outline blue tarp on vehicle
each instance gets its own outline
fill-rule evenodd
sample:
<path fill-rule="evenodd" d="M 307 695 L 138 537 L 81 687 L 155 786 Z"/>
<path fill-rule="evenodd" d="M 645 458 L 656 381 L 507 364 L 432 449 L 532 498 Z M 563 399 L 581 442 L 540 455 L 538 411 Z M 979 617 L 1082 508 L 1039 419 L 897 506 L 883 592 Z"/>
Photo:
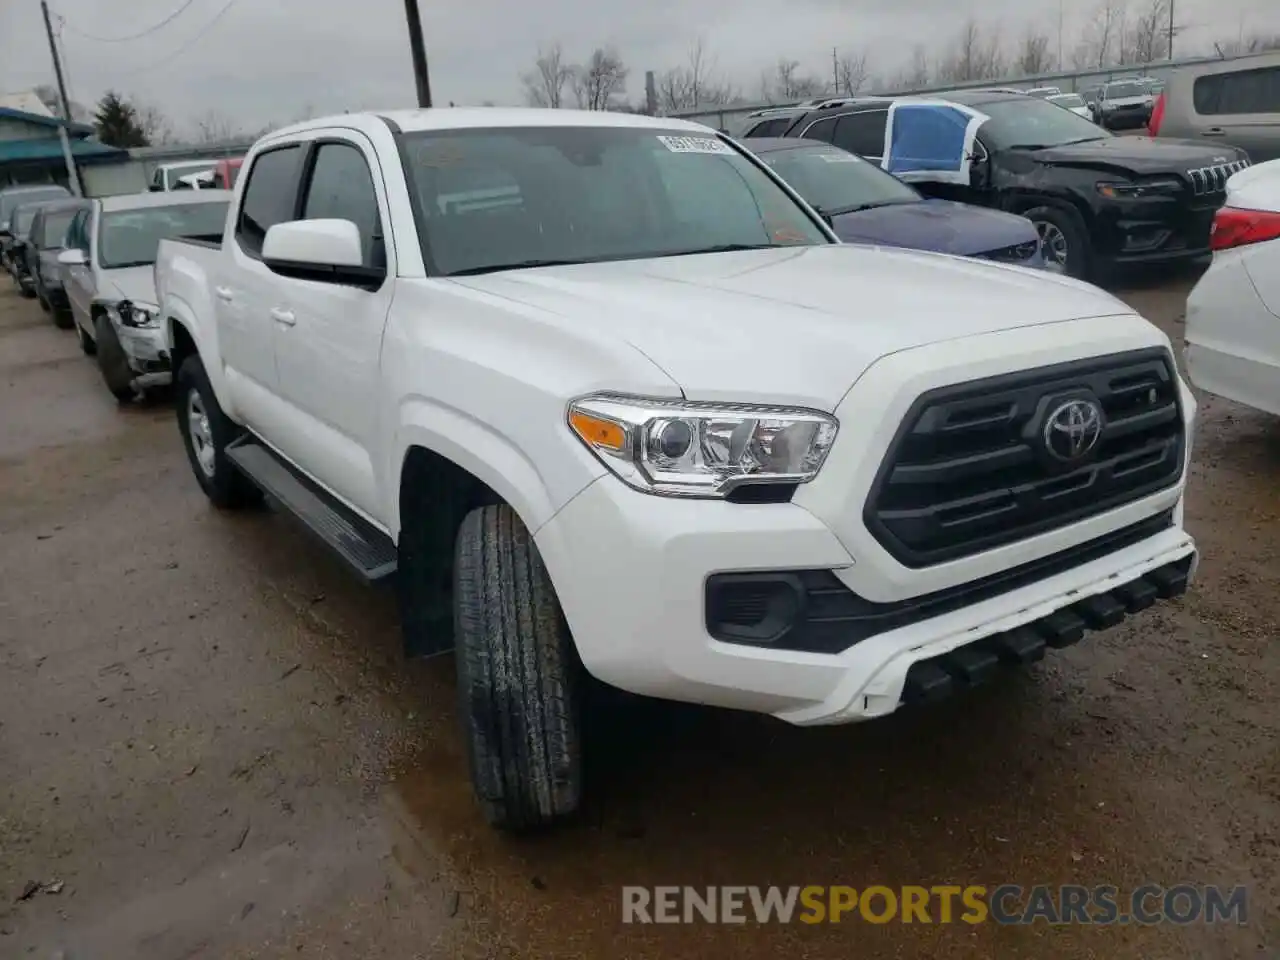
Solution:
<path fill-rule="evenodd" d="M 977 130 L 989 117 L 971 108 L 944 101 L 917 100 L 896 102 L 889 108 L 882 167 L 907 182 L 925 181 L 965 184 L 970 183 L 970 166 L 974 153 Z"/>

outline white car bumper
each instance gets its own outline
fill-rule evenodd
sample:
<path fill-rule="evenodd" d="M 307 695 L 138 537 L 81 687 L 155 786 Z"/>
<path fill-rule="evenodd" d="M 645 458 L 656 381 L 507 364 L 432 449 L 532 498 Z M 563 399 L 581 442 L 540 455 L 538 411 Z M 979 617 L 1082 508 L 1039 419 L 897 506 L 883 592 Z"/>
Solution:
<path fill-rule="evenodd" d="M 1010 333 L 964 376 L 940 366 L 943 350 L 952 350 L 952 368 L 964 353 L 946 344 L 884 359 L 863 377 L 838 408 L 842 434 L 817 479 L 799 489 L 789 503 L 755 504 L 673 499 L 636 492 L 610 475 L 596 480 L 535 534 L 584 664 L 597 679 L 638 694 L 771 714 L 797 725 L 844 723 L 882 716 L 921 692 L 976 683 L 996 659 L 1016 662 L 1079 639 L 1080 616 L 1092 627 L 1107 626 L 1162 596 L 1177 595 L 1195 573 L 1195 543 L 1182 529 L 1182 494 L 1195 400 L 1178 381 L 1187 433 L 1182 478 L 1165 489 L 1061 528 L 951 562 L 910 569 L 893 560 L 860 519 L 867 492 L 906 408 L 938 377 L 945 384 L 1098 353 L 1098 342 L 1116 341 L 1117 351 L 1151 346 L 1150 329 L 1130 328 L 1121 317 L 1064 326 L 1053 334 Z M 714 591 L 738 589 L 752 573 L 791 592 L 780 606 L 798 627 L 775 641 L 749 643 L 725 634 Z M 801 635 L 822 643 L 793 644 Z"/>
<path fill-rule="evenodd" d="M 1200 389 L 1270 414 L 1280 416 L 1280 319 L 1264 305 L 1247 266 L 1249 258 L 1260 255 L 1261 248 L 1247 248 L 1217 253 L 1208 271 L 1201 278 L 1188 297 L 1185 333 L 1185 357 L 1190 380 Z"/>
<path fill-rule="evenodd" d="M 163 329 L 159 328 L 137 328 L 115 323 L 115 329 L 132 371 L 136 374 L 136 383 L 138 387 L 157 386 L 169 383 L 172 375 L 169 369 L 168 350 Z"/>

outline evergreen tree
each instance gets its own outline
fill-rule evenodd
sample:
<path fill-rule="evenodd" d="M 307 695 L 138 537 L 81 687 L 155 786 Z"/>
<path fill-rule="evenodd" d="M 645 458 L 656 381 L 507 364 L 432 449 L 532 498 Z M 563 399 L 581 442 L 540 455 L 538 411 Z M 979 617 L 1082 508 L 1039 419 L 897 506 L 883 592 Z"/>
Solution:
<path fill-rule="evenodd" d="M 101 142 L 110 146 L 122 148 L 140 147 L 149 145 L 149 139 L 140 121 L 136 107 L 114 91 L 108 91 L 98 103 L 94 119 L 94 124 Z"/>

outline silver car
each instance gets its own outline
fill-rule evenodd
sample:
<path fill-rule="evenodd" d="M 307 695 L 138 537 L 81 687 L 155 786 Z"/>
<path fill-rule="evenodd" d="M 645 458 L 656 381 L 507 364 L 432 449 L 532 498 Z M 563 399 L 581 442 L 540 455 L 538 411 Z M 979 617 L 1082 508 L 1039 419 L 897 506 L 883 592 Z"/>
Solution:
<path fill-rule="evenodd" d="M 160 239 L 178 237 L 216 237 L 220 240 L 232 194 L 228 191 L 206 190 L 177 193 L 151 193 L 95 199 L 76 218 L 68 232 L 67 247 L 58 258 L 65 272 L 64 283 L 81 349 L 88 355 L 95 355 L 109 391 L 123 404 L 151 387 L 167 384 L 171 378 L 170 361 L 158 321 L 153 269 Z"/>
<path fill-rule="evenodd" d="M 1182 67 L 1172 73 L 1161 95 L 1151 122 L 1152 132 L 1155 136 L 1198 140 L 1207 144 L 1221 143 L 1243 148 L 1255 164 L 1280 158 L 1280 51 Z"/>

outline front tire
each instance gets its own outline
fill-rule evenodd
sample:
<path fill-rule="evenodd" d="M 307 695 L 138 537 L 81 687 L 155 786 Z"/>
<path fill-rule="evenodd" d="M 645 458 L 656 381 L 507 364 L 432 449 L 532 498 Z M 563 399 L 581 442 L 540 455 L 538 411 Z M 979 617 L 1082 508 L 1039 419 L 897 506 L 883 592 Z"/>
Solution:
<path fill-rule="evenodd" d="M 1049 271 L 1079 279 L 1089 279 L 1093 272 L 1093 257 L 1088 231 L 1080 215 L 1073 210 L 1061 207 L 1044 205 L 1030 209 L 1021 214 L 1034 223 L 1041 240 L 1042 253 Z"/>
<path fill-rule="evenodd" d="M 88 335 L 78 321 L 73 321 L 79 344 L 81 350 L 84 355 L 91 357 L 95 356 L 96 352 L 96 345 L 95 340 Z"/>
<path fill-rule="evenodd" d="M 175 379 L 175 392 L 178 423 L 190 464 L 200 486 L 213 504 L 221 508 L 234 508 L 252 504 L 261 500 L 261 491 L 243 474 L 236 469 L 226 454 L 227 446 L 239 435 L 239 429 L 221 409 L 199 356 L 191 355 L 184 360 Z"/>
<path fill-rule="evenodd" d="M 582 736 L 579 715 L 580 664 L 548 573 L 529 532 L 510 505 L 478 507 L 464 518 L 455 543 L 454 594 L 456 654 L 461 719 L 465 729 L 473 786 L 488 822 L 501 829 L 517 831 L 546 826 L 578 811 L 582 792 Z"/>
<path fill-rule="evenodd" d="M 136 397 L 136 391 L 133 385 L 134 375 L 129 365 L 127 357 L 109 320 L 104 314 L 98 314 L 95 320 L 95 337 L 97 362 L 107 388 L 120 404 L 130 403 Z"/>

